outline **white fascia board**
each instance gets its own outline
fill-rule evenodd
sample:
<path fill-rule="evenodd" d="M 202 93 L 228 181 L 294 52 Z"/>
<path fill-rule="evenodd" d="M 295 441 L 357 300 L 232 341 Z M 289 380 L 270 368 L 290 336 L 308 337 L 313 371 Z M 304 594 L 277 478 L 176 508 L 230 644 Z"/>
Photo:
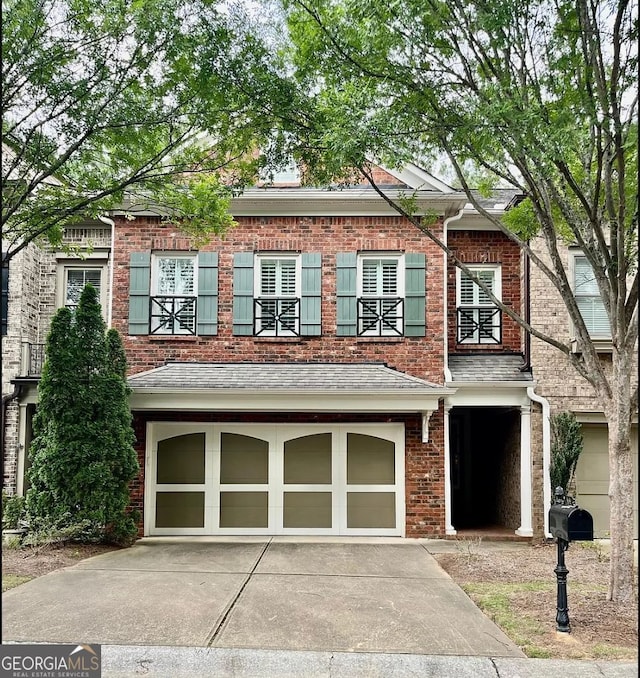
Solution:
<path fill-rule="evenodd" d="M 488 381 L 478 381 L 474 382 L 460 381 L 454 381 L 446 382 L 445 386 L 448 388 L 465 389 L 503 388 L 508 389 L 535 387 L 537 382 L 529 380 L 518 381 L 520 380 L 508 381 L 504 380 L 496 381 L 486 380 Z"/>
<path fill-rule="evenodd" d="M 504 387 L 506 382 L 500 382 L 502 387 L 498 387 L 495 383 L 490 382 L 475 385 L 471 388 L 465 383 L 456 382 L 458 389 L 456 393 L 448 398 L 448 404 L 452 407 L 493 407 L 526 406 L 530 404 L 526 388 L 531 386 L 531 382 L 521 382 L 519 388 L 509 387 Z"/>
<path fill-rule="evenodd" d="M 428 393 L 402 393 L 385 391 L 364 393 L 360 391 L 290 391 L 279 393 L 272 390 L 226 389 L 147 389 L 134 387 L 130 399 L 131 409 L 135 411 L 150 410 L 215 411 L 262 412 L 313 412 L 400 413 L 433 411 L 438 409 L 440 399 L 455 393 L 454 389 L 441 388 Z"/>
<path fill-rule="evenodd" d="M 500 231 L 499 227 L 494 224 L 483 215 L 473 208 L 464 208 L 462 217 L 451 224 L 448 230 L 452 231 L 471 230 L 494 231 Z M 502 208 L 491 208 L 486 210 L 490 215 L 500 218 L 506 211 Z"/>
<path fill-rule="evenodd" d="M 395 216 L 399 213 L 385 202 L 372 188 L 366 189 L 323 190 L 319 189 L 250 189 L 231 201 L 230 212 L 235 216 L 278 216 L 285 215 L 308 216 Z M 464 203 L 465 198 L 455 194 L 447 196 L 440 193 L 418 193 L 415 197 L 417 208 L 425 213 L 434 211 L 443 215 L 459 209 Z M 406 195 L 407 191 L 393 189 L 386 192 L 390 199 L 397 200 Z"/>
<path fill-rule="evenodd" d="M 435 190 L 447 194 L 457 193 L 458 191 L 416 165 L 412 163 L 408 163 L 401 169 L 391 169 L 381 165 L 380 168 L 398 180 L 416 190 Z"/>

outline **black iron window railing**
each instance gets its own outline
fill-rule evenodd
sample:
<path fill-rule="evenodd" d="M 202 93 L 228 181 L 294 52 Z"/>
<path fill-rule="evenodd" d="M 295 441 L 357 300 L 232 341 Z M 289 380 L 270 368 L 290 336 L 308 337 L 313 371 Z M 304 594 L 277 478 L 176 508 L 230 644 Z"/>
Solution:
<path fill-rule="evenodd" d="M 300 298 L 255 298 L 254 303 L 254 335 L 259 336 L 299 336 L 300 328 Z"/>
<path fill-rule="evenodd" d="M 402 336 L 404 324 L 404 298 L 376 297 L 362 297 L 357 299 L 358 332 L 358 336 Z"/>
<path fill-rule="evenodd" d="M 188 335 L 196 335 L 196 297 L 162 296 L 155 296 L 150 299 L 151 334 Z"/>
<path fill-rule="evenodd" d="M 21 369 L 21 376 L 28 377 L 41 377 L 43 365 L 45 360 L 45 344 L 38 344 L 27 342 L 22 342 Z"/>
<path fill-rule="evenodd" d="M 484 343 L 493 344 L 500 344 L 502 341 L 502 333 L 501 310 L 495 307 L 490 307 L 466 306 L 457 308 L 457 344 L 468 343 L 480 344 Z"/>

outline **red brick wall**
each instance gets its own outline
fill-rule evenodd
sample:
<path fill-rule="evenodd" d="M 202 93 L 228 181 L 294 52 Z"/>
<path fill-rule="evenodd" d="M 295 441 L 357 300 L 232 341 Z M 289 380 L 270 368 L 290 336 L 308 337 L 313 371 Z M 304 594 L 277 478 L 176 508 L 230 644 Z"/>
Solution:
<path fill-rule="evenodd" d="M 429 420 L 429 443 L 422 443 L 421 417 L 417 415 L 356 415 L 345 413 L 311 415 L 307 413 L 268 413 L 248 414 L 228 412 L 134 412 L 134 427 L 137 441 L 136 446 L 141 471 L 139 477 L 131 485 L 131 506 L 140 512 L 139 535 L 143 536 L 144 484 L 146 434 L 146 424 L 150 421 L 161 421 L 271 423 L 402 423 L 405 427 L 405 469 L 406 537 L 443 537 L 445 533 L 444 518 L 444 458 L 443 415 L 441 407 Z"/>
<path fill-rule="evenodd" d="M 521 253 L 519 247 L 499 231 L 453 231 L 448 233 L 448 245 L 462 261 L 468 264 L 502 264 L 502 301 L 517 312 L 521 312 L 522 283 L 521 278 Z M 513 320 L 502 314 L 502 344 L 458 345 L 456 341 L 456 267 L 451 263 L 448 267 L 448 347 L 450 353 L 474 353 L 478 351 L 503 352 L 521 352 L 523 348 L 523 332 Z"/>
<path fill-rule="evenodd" d="M 213 337 L 128 336 L 129 254 L 134 251 L 189 249 L 189 242 L 175 226 L 163 223 L 159 218 L 138 218 L 130 222 L 122 218 L 116 221 L 116 243 L 113 291 L 113 324 L 123 336 L 131 374 L 161 366 L 166 360 L 187 361 L 248 361 L 385 362 L 391 367 L 437 383 L 443 383 L 442 255 L 440 250 L 407 221 L 400 217 L 238 217 L 239 225 L 230 231 L 224 239 L 216 238 L 202 250 L 217 250 L 219 254 L 219 294 L 218 335 Z M 425 252 L 427 262 L 426 281 L 426 336 L 407 338 L 336 337 L 336 277 L 335 252 L 374 250 Z M 322 336 L 298 338 L 269 338 L 235 337 L 232 333 L 232 262 L 235 251 L 274 250 L 316 252 L 322 253 Z"/>

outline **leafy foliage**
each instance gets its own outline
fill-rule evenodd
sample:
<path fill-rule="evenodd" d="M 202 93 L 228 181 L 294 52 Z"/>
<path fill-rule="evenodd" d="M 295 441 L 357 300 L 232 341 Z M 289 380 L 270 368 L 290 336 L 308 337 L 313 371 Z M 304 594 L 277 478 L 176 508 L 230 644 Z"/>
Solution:
<path fill-rule="evenodd" d="M 561 486 L 567 494 L 574 483 L 575 472 L 580 455 L 583 450 L 583 438 L 580 425 L 574 414 L 567 412 L 561 412 L 551 417 L 551 454 L 550 475 L 552 491 Z"/>
<path fill-rule="evenodd" d="M 9 0 L 3 4 L 2 65 L 3 156 L 2 175 L 2 227 L 7 259 L 41 236 L 56 246 L 61 245 L 64 228 L 118 205 L 183 218 L 187 233 L 201 240 L 232 226 L 227 210 L 229 197 L 255 179 L 262 160 L 257 151 L 272 135 L 268 101 L 277 101 L 282 111 L 292 103 L 277 73 L 277 59 L 259 38 L 248 33 L 246 16 L 232 10 L 230 3 L 207 0 L 140 0 L 135 2 L 80 0 Z M 224 179 L 216 184 L 201 176 L 222 172 Z"/>
<path fill-rule="evenodd" d="M 126 381 L 126 361 L 123 346 L 116 330 L 106 331 L 95 289 L 89 284 L 84 289 L 75 313 L 62 307 L 53 318 L 47 342 L 47 355 L 39 387 L 39 406 L 34 421 L 34 438 L 31 444 L 30 488 L 27 494 L 27 510 L 32 532 L 64 531 L 81 524 L 83 538 L 118 542 L 125 541 L 136 533 L 134 517 L 126 511 L 129 501 L 128 485 L 138 472 L 128 399 L 129 390 Z"/>
<path fill-rule="evenodd" d="M 632 416 L 637 409 L 637 381 L 634 376 L 638 334 L 638 171 L 637 126 L 638 98 L 637 6 L 627 0 L 530 0 L 391 0 L 284 0 L 292 45 L 291 61 L 301 90 L 308 93 L 304 120 L 295 128 L 297 156 L 309 173 L 325 182 L 354 166 L 366 177 L 370 160 L 394 167 L 408 160 L 427 162 L 445 156 L 459 186 L 481 215 L 525 251 L 531 264 L 550 282 L 565 305 L 573 336 L 555 336 L 544 323 L 533 324 L 481 286 L 493 303 L 535 337 L 559 349 L 581 377 L 592 386 L 609 422 L 612 563 L 610 599 L 634 601 L 633 526 L 627 521 L 634 487 L 629 434 Z M 577 246 L 588 262 L 609 322 L 612 349 L 609 360 L 602 360 L 574 296 L 565 245 Z M 485 208 L 480 197 L 493 187 L 509 188 L 520 203 L 504 220 Z M 447 248 L 428 224 L 380 191 L 381 196 L 440 247 Z M 466 272 L 464 263 L 448 250 L 449 259 Z"/>
<path fill-rule="evenodd" d="M 8 495 L 3 489 L 2 494 L 2 529 L 18 529 L 21 525 L 25 515 L 24 497 L 16 495 Z"/>

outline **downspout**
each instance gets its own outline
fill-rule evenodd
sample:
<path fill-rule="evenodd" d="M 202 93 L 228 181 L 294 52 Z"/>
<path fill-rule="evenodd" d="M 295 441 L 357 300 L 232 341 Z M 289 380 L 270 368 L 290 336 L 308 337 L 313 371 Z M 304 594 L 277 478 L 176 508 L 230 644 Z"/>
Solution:
<path fill-rule="evenodd" d="M 541 405 L 542 409 L 543 463 L 543 498 L 544 520 L 544 534 L 546 538 L 550 538 L 548 519 L 548 513 L 551 503 L 550 461 L 551 455 L 550 411 L 550 405 L 547 399 L 535 393 L 534 387 L 527 387 L 527 396 L 533 401 Z"/>
<path fill-rule="evenodd" d="M 524 306 L 525 320 L 529 325 L 531 324 L 530 285 L 530 259 L 527 253 L 524 251 Z M 521 372 L 527 372 L 531 370 L 531 336 L 529 332 L 525 330 L 524 335 L 524 364 L 520 369 Z"/>
<path fill-rule="evenodd" d="M 445 535 L 455 535 L 456 531 L 452 521 L 452 499 L 450 445 L 449 430 L 449 413 L 451 408 L 449 402 L 445 398 L 444 407 L 444 467 L 445 481 L 444 485 L 445 503 Z M 448 364 L 448 254 L 443 251 L 443 324 L 444 340 L 443 353 L 445 383 L 452 382 L 452 376 Z M 461 218 L 465 208 L 461 208 L 457 213 L 445 219 L 443 223 L 443 242 L 447 247 L 448 239 L 447 235 L 449 224 Z"/>
<path fill-rule="evenodd" d="M 109 271 L 109 279 L 107 299 L 107 327 L 111 327 L 112 321 L 113 284 L 114 272 L 114 263 L 115 231 L 115 223 L 113 219 L 105 216 L 98 215 L 98 219 L 111 227 L 111 241 Z"/>
<path fill-rule="evenodd" d="M 443 258 L 444 262 L 443 269 L 443 312 L 444 344 L 443 356 L 444 358 L 444 371 L 445 383 L 452 382 L 452 375 L 449 369 L 448 362 L 448 256 L 446 252 L 443 252 Z M 445 219 L 443 223 L 443 244 L 448 247 L 448 228 L 449 224 L 460 219 L 463 215 L 464 211 L 464 206 L 455 214 Z"/>

